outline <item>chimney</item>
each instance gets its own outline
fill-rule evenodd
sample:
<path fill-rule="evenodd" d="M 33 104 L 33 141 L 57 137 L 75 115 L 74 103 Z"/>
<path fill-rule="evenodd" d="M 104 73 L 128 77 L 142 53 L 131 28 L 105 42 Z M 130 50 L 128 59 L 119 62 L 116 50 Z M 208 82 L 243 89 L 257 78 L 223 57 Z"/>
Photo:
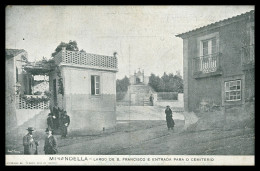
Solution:
<path fill-rule="evenodd" d="M 66 47 L 62 47 L 62 51 L 65 51 L 66 49 Z"/>

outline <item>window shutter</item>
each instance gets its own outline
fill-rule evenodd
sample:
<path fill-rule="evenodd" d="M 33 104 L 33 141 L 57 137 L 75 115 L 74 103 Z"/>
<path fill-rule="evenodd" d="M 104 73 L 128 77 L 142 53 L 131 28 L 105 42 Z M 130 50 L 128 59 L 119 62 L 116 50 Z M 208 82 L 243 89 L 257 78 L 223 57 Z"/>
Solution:
<path fill-rule="evenodd" d="M 91 94 L 94 95 L 95 95 L 95 77 L 93 76 L 91 76 Z"/>

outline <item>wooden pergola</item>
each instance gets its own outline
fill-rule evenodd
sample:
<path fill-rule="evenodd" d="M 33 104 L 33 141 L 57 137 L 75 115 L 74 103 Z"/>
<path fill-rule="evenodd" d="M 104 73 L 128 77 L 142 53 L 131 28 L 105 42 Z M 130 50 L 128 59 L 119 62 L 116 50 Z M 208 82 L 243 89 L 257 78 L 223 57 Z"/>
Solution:
<path fill-rule="evenodd" d="M 30 62 L 26 63 L 24 66 L 23 64 L 23 69 L 28 73 L 32 74 L 33 75 L 49 75 L 49 73 L 55 69 L 55 68 L 54 64 L 53 66 L 48 64 L 44 64 L 39 62 Z"/>

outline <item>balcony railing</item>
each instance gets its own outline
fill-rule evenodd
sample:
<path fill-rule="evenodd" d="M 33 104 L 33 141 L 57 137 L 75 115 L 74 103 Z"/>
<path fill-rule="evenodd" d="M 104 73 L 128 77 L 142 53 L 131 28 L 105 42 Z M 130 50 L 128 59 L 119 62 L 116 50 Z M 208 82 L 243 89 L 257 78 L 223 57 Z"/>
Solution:
<path fill-rule="evenodd" d="M 105 56 L 93 54 L 85 53 L 86 52 L 73 51 L 63 50 L 59 52 L 54 58 L 56 64 L 61 64 L 59 63 L 68 64 L 85 66 L 87 67 L 101 69 L 105 69 L 117 71 L 118 66 L 117 57 L 113 56 Z"/>
<path fill-rule="evenodd" d="M 220 66 L 220 54 L 218 53 L 214 53 L 216 54 L 212 54 L 204 56 L 193 58 L 193 72 L 194 74 L 201 73 L 207 73 L 216 72 L 217 70 Z"/>
<path fill-rule="evenodd" d="M 251 45 L 243 47 L 241 49 L 241 59 L 242 65 L 254 64 L 255 58 L 255 45 Z"/>

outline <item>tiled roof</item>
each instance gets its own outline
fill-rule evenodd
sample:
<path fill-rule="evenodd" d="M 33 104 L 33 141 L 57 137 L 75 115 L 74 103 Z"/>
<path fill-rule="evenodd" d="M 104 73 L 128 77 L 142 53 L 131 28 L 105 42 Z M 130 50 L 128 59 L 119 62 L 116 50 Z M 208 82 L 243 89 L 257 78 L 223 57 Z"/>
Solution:
<path fill-rule="evenodd" d="M 23 52 L 27 52 L 23 49 L 7 49 L 6 48 L 5 53 L 6 58 L 10 58 L 14 57 Z"/>
<path fill-rule="evenodd" d="M 176 35 L 176 37 L 182 37 L 195 32 L 198 31 L 205 29 L 211 29 L 222 24 L 227 24 L 236 20 L 240 18 L 245 17 L 251 15 L 255 16 L 254 15 L 254 12 L 256 11 L 252 10 L 251 11 L 238 15 L 233 17 L 218 21 L 214 23 L 212 23 L 208 25 L 197 28 L 187 32 Z"/>

